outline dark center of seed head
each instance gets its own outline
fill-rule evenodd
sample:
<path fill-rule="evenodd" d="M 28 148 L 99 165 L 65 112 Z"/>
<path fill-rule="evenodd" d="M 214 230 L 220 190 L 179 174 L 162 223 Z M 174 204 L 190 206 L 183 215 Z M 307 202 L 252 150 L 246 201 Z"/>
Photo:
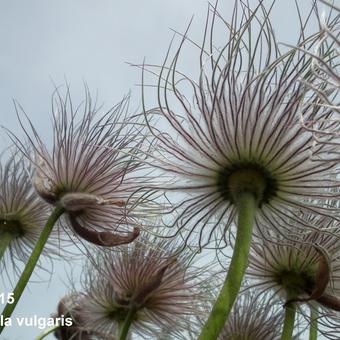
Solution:
<path fill-rule="evenodd" d="M 251 163 L 240 163 L 231 168 L 227 168 L 220 172 L 218 180 L 218 184 L 221 193 L 225 199 L 233 203 L 237 203 L 239 196 L 245 193 L 250 193 L 254 195 L 259 206 L 260 206 L 264 203 L 268 203 L 276 194 L 277 190 L 277 181 L 265 168 L 260 165 Z"/>
<path fill-rule="evenodd" d="M 297 297 L 302 294 L 310 293 L 313 289 L 315 285 L 315 273 L 311 270 L 302 271 L 294 270 L 283 270 L 276 274 L 275 281 L 284 288 L 289 295 Z"/>
<path fill-rule="evenodd" d="M 10 220 L 0 218 L 0 236 L 1 238 L 1 234 L 7 233 L 12 235 L 14 238 L 22 236 L 24 233 L 23 227 L 19 221 L 8 219 Z"/>
<path fill-rule="evenodd" d="M 107 312 L 108 319 L 109 318 L 119 322 L 123 322 L 126 318 L 128 314 L 129 310 L 127 307 L 116 307 L 116 306 Z"/>

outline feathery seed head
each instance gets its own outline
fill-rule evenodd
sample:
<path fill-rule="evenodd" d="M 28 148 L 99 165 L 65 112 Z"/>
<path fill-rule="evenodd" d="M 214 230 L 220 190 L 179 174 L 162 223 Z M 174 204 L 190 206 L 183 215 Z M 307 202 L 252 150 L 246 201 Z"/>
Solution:
<path fill-rule="evenodd" d="M 17 152 L 11 155 L 3 154 L 3 157 L 7 156 L 6 160 L 0 164 L 0 236 L 3 240 L 6 234 L 9 238 L 8 253 L 11 253 L 11 259 L 14 264 L 14 258 L 25 262 L 30 255 L 35 243 L 39 237 L 49 214 L 49 207 L 39 197 L 32 186 L 30 179 L 31 168 Z M 48 249 L 52 243 L 49 243 L 47 247 Z"/>
<path fill-rule="evenodd" d="M 57 309 L 57 313 L 52 316 L 55 318 L 61 318 L 65 319 L 68 318 L 72 320 L 72 325 L 64 325 L 60 327 L 54 332 L 54 336 L 59 340 L 67 340 L 71 339 L 78 340 L 90 340 L 89 333 L 86 331 L 82 331 L 81 322 L 79 318 L 77 310 L 78 310 L 78 302 L 80 298 L 79 294 L 74 293 L 68 295 L 64 297 L 59 301 Z"/>
<path fill-rule="evenodd" d="M 139 233 L 136 220 L 143 215 L 143 210 L 136 209 L 137 203 L 144 208 L 141 188 L 148 181 L 142 159 L 147 154 L 151 144 L 147 140 L 143 125 L 138 123 L 136 119 L 128 118 L 127 113 L 129 109 L 127 98 L 100 117 L 87 90 L 85 103 L 74 110 L 71 100 L 69 90 L 64 99 L 57 89 L 53 99 L 53 128 L 54 140 L 51 153 L 41 139 L 29 121 L 32 134 L 25 130 L 34 151 L 35 157 L 32 161 L 35 167 L 33 181 L 38 194 L 49 203 L 62 206 L 66 212 L 68 223 L 72 228 L 74 232 L 84 239 L 98 245 L 111 246 L 129 242 L 135 239 Z M 132 197 L 139 189 L 140 197 Z M 27 157 L 31 157 L 30 152 L 26 152 Z M 130 232 L 131 224 L 135 229 Z"/>
<path fill-rule="evenodd" d="M 318 328 L 320 333 L 328 339 L 338 339 L 340 321 L 339 317 L 340 307 L 340 237 L 338 223 L 330 218 L 313 217 L 309 215 L 303 217 L 306 224 L 310 224 L 314 230 L 310 232 L 296 236 L 288 240 L 286 236 L 269 233 L 267 237 L 252 243 L 247 272 L 248 277 L 254 280 L 253 285 L 264 292 L 277 293 L 285 304 L 294 303 L 298 305 L 298 313 L 310 322 L 309 310 L 307 316 L 305 307 L 308 303 L 308 309 L 316 309 L 318 314 Z M 294 225 L 289 227 L 294 229 Z"/>
<path fill-rule="evenodd" d="M 180 70 L 180 56 L 186 42 L 199 46 L 184 34 L 180 46 L 172 60 L 168 54 L 164 64 L 159 69 L 158 96 L 159 104 L 156 109 L 145 111 L 145 116 L 149 123 L 149 128 L 158 140 L 160 152 L 153 165 L 175 176 L 178 182 L 167 189 L 171 192 L 180 191 L 187 195 L 177 206 L 178 216 L 174 223 L 181 233 L 187 233 L 186 242 L 197 236 L 201 247 L 216 239 L 222 248 L 227 229 L 232 223 L 236 214 L 235 206 L 241 193 L 249 192 L 256 198 L 258 209 L 256 219 L 270 221 L 270 228 L 276 228 L 275 220 L 288 216 L 293 216 L 296 208 L 327 214 L 330 210 L 313 204 L 312 199 L 331 197 L 329 188 L 340 186 L 335 174 L 339 165 L 335 162 L 321 162 L 309 159 L 313 149 L 313 135 L 299 124 L 301 110 L 306 118 L 312 120 L 325 118 L 325 112 L 315 105 L 303 105 L 307 101 L 319 100 L 315 97 L 306 99 L 306 86 L 299 81 L 314 78 L 310 71 L 311 58 L 298 49 L 293 49 L 283 53 L 279 49 L 269 16 L 270 12 L 261 1 L 255 9 L 250 8 L 247 2 L 237 0 L 230 23 L 223 20 L 214 7 L 209 13 L 199 56 L 199 75 L 196 80 Z M 219 27 L 218 18 L 222 23 L 223 37 L 228 36 L 228 40 L 223 48 L 214 48 L 214 36 Z M 318 42 L 318 33 L 305 39 L 305 32 L 301 32 L 298 43 L 301 48 L 315 46 Z M 152 128 L 151 120 L 154 115 L 161 123 Z M 321 144 L 316 148 L 325 152 L 331 147 Z M 194 96 L 194 104 L 187 99 Z"/>
<path fill-rule="evenodd" d="M 184 330 L 187 324 L 184 319 L 194 313 L 198 297 L 198 291 L 196 286 L 197 270 L 192 270 L 186 267 L 188 259 L 183 252 L 176 258 L 172 257 L 176 249 L 166 242 L 159 242 L 148 236 L 146 242 L 127 245 L 116 251 L 101 251 L 94 265 L 90 264 L 83 283 L 84 295 L 81 305 L 81 318 L 88 324 L 96 325 L 95 330 L 104 334 L 112 334 L 125 319 L 131 308 L 136 311 L 132 324 L 132 330 L 136 332 L 141 336 L 147 338 L 168 329 Z"/>
<path fill-rule="evenodd" d="M 67 295 L 60 300 L 58 304 L 57 311 L 53 316 L 55 318 L 55 322 L 61 325 L 54 333 L 54 336 L 59 340 L 116 340 L 116 337 L 112 334 L 102 334 L 94 331 L 95 325 L 90 325 L 85 323 L 81 318 L 81 312 L 80 308 L 81 304 L 81 300 L 85 297 L 80 293 L 74 292 Z M 130 340 L 130 337 L 127 338 Z"/>
<path fill-rule="evenodd" d="M 288 296 L 295 301 L 306 302 L 311 301 L 315 301 L 327 308 L 327 302 L 323 300 L 333 297 L 336 300 L 340 293 L 339 269 L 340 241 L 338 230 L 334 229 L 334 221 L 324 218 L 320 218 L 315 222 L 315 218 L 313 227 L 320 227 L 313 231 L 290 240 L 277 235 L 272 235 L 274 238 L 263 239 L 253 243 L 251 249 L 247 274 L 257 281 L 256 285 L 265 289 L 272 289 L 279 293 L 286 302 Z M 325 224 L 333 224 L 333 230 L 326 228 Z M 311 223 L 312 219 L 306 220 Z M 276 242 L 272 242 L 275 237 Z"/>
<path fill-rule="evenodd" d="M 220 340 L 250 340 L 254 339 L 259 340 L 279 340 L 281 337 L 281 329 L 284 317 L 282 308 L 266 294 L 266 296 L 260 295 L 254 291 L 248 290 L 239 295 L 236 301 L 231 313 L 222 330 L 218 338 Z"/>

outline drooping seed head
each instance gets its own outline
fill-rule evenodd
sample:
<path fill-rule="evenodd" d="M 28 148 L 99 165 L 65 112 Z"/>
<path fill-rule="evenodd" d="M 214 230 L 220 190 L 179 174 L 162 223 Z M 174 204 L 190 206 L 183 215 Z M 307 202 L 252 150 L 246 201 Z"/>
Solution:
<path fill-rule="evenodd" d="M 151 202 L 150 197 L 145 205 L 143 199 L 143 185 L 149 181 L 142 160 L 148 152 L 150 147 L 143 126 L 136 119 L 127 117 L 128 107 L 128 97 L 101 116 L 93 103 L 87 90 L 85 103 L 76 109 L 73 108 L 69 91 L 64 98 L 58 90 L 53 96 L 53 145 L 51 150 L 41 139 L 30 122 L 31 133 L 25 130 L 34 151 L 33 160 L 30 153 L 26 152 L 26 156 L 31 158 L 35 168 L 33 182 L 39 195 L 49 203 L 55 205 L 60 205 L 66 210 L 67 222 L 76 234 L 84 239 L 97 245 L 112 246 L 129 242 L 138 236 L 139 230 L 137 224 L 138 218 L 144 216 L 147 212 L 147 204 Z M 138 191 L 141 195 L 131 196 Z M 131 226 L 136 227 L 131 232 Z"/>

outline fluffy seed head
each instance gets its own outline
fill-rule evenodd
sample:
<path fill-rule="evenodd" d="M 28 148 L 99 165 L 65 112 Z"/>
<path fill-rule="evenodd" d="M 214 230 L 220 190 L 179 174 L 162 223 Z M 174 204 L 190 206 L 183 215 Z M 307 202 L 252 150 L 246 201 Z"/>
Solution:
<path fill-rule="evenodd" d="M 324 111 L 314 105 L 303 105 L 306 100 L 306 86 L 299 80 L 313 77 L 309 71 L 312 58 L 307 56 L 297 48 L 283 53 L 279 50 L 267 10 L 261 1 L 254 10 L 241 1 L 237 1 L 230 22 L 225 22 L 213 8 L 208 16 L 204 40 L 200 47 L 199 66 L 199 75 L 196 80 L 180 70 L 180 55 L 188 41 L 196 45 L 185 34 L 172 60 L 168 54 L 167 59 L 160 69 L 158 88 L 159 107 L 145 112 L 151 130 L 159 141 L 160 154 L 153 165 L 176 176 L 179 183 L 165 189 L 180 191 L 186 195 L 177 207 L 177 218 L 175 222 L 188 241 L 196 238 L 201 246 L 217 240 L 222 248 L 226 242 L 226 229 L 231 225 L 236 213 L 235 207 L 239 196 L 243 191 L 251 192 L 257 200 L 258 209 L 257 222 L 260 227 L 264 219 L 271 228 L 277 228 L 276 220 L 292 214 L 296 208 L 313 211 L 325 214 L 327 209 L 315 205 L 306 199 L 324 198 L 332 195 L 325 189 L 339 185 L 335 177 L 337 163 L 312 161 L 313 134 L 299 125 L 301 110 L 306 118 L 315 120 L 324 118 Z M 224 47 L 218 49 L 214 48 L 214 41 L 208 41 L 208 36 L 213 37 L 222 21 L 223 37 L 228 33 L 228 40 Z M 298 42 L 300 47 L 311 47 L 318 43 L 318 35 L 304 39 L 303 31 Z M 153 127 L 151 117 L 156 117 L 162 122 Z M 318 150 L 327 151 L 328 145 L 317 145 Z M 308 101 L 318 101 L 317 95 Z"/>
<path fill-rule="evenodd" d="M 340 246 L 339 229 L 334 221 L 326 218 L 317 218 L 309 216 L 306 220 L 315 230 L 290 240 L 274 234 L 272 238 L 256 240 L 251 246 L 247 275 L 256 281 L 256 285 L 264 290 L 272 289 L 280 295 L 286 303 L 288 295 L 292 300 L 303 303 L 315 302 L 324 307 L 329 307 L 326 300 L 331 297 L 334 297 L 334 304 L 340 293 L 340 280 L 339 282 L 340 266 L 339 260 L 340 252 Z M 274 238 L 277 242 L 272 242 Z"/>
<path fill-rule="evenodd" d="M 281 337 L 281 329 L 284 317 L 282 308 L 275 303 L 268 295 L 259 295 L 254 291 L 248 290 L 241 294 L 240 294 L 234 305 L 230 315 L 223 328 L 218 338 L 220 340 L 237 340 L 241 339 L 272 340 L 279 340 Z"/>
<path fill-rule="evenodd" d="M 186 328 L 185 318 L 194 313 L 198 295 L 196 286 L 197 271 L 186 268 L 188 259 L 184 253 L 175 258 L 173 257 L 174 249 L 165 242 L 158 242 L 149 238 L 143 244 L 136 242 L 121 248 L 120 251 L 110 251 L 100 252 L 94 264 L 90 265 L 83 282 L 84 296 L 81 305 L 81 317 L 86 324 L 95 325 L 95 330 L 104 334 L 112 334 L 125 319 L 130 308 L 134 308 L 136 312 L 130 329 L 144 338 L 149 338 L 167 330 L 174 330 L 179 332 Z"/>
<path fill-rule="evenodd" d="M 14 260 L 26 261 L 30 255 L 35 244 L 47 219 L 49 212 L 49 207 L 40 198 L 35 191 L 30 180 L 30 167 L 19 154 L 20 153 L 16 152 L 11 155 L 3 154 L 2 164 L 0 164 L 0 237 L 4 239 L 6 233 L 10 239 L 9 244 L 4 253 L 9 255 L 8 259 L 12 260 L 14 265 Z M 49 242 L 46 249 L 45 254 L 50 251 L 52 242 Z M 6 255 L 2 262 L 5 266 L 7 262 Z"/>
<path fill-rule="evenodd" d="M 295 303 L 298 307 L 299 315 L 303 317 L 310 323 L 310 309 L 317 309 L 318 315 L 319 333 L 329 339 L 337 339 L 340 325 L 339 313 L 340 309 L 340 243 L 339 224 L 330 218 L 321 218 L 308 215 L 303 217 L 307 226 L 309 224 L 313 231 L 305 233 L 288 240 L 286 236 L 269 233 L 268 238 L 257 240 L 252 243 L 247 274 L 253 281 L 253 285 L 264 292 L 270 292 L 279 296 L 284 304 Z M 294 230 L 294 221 L 290 227 Z"/>
<path fill-rule="evenodd" d="M 54 318 L 56 324 L 60 325 L 53 334 L 59 340 L 116 340 L 116 337 L 112 334 L 103 334 L 93 331 L 94 325 L 85 324 L 81 318 L 81 314 L 80 310 L 81 300 L 85 297 L 80 293 L 74 292 L 67 295 L 60 300 L 58 304 L 57 311 L 52 317 Z M 130 340 L 129 336 L 127 339 Z"/>
<path fill-rule="evenodd" d="M 112 246 L 130 242 L 138 236 L 139 232 L 136 222 L 142 213 L 135 209 L 137 202 L 143 207 L 142 199 L 130 197 L 148 181 L 146 174 L 142 175 L 144 165 L 137 159 L 143 157 L 147 153 L 146 138 L 142 125 L 126 116 L 129 108 L 127 98 L 104 114 L 100 116 L 87 91 L 85 103 L 74 110 L 71 100 L 69 91 L 64 98 L 57 90 L 53 98 L 53 133 L 54 137 L 52 150 L 43 142 L 29 121 L 32 134 L 25 130 L 34 151 L 34 160 L 27 151 L 26 156 L 30 157 L 35 167 L 35 173 L 33 179 L 35 187 L 40 196 L 48 202 L 55 205 L 61 205 L 66 211 L 68 223 L 76 234 L 86 240 L 98 245 Z M 131 232 L 131 225 L 136 227 Z"/>
<path fill-rule="evenodd" d="M 80 296 L 79 294 L 74 293 L 66 296 L 61 299 L 58 304 L 57 313 L 52 316 L 55 318 L 70 318 L 72 321 L 72 325 L 64 325 L 60 327 L 54 332 L 54 336 L 59 340 L 67 340 L 71 339 L 78 340 L 90 340 L 90 335 L 88 331 L 82 330 L 81 321 L 79 318 L 77 310 Z"/>

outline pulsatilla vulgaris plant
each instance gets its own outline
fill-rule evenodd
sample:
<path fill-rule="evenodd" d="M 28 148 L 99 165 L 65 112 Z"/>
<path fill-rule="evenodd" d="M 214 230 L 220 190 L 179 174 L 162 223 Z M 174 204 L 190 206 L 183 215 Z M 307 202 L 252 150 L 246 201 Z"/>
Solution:
<path fill-rule="evenodd" d="M 17 268 L 16 261 L 21 261 L 26 262 L 31 253 L 36 241 L 37 241 L 50 212 L 48 205 L 43 202 L 37 194 L 31 184 L 30 177 L 30 164 L 16 151 L 10 149 L 2 155 L 0 167 L 0 256 L 2 272 L 7 269 L 8 261 L 10 261 L 13 268 Z M 48 244 L 50 255 L 52 250 L 51 246 L 54 242 Z"/>
<path fill-rule="evenodd" d="M 151 195 L 144 196 L 140 189 L 149 181 L 141 159 L 147 154 L 151 144 L 147 142 L 147 135 L 144 131 L 144 126 L 135 119 L 129 118 L 127 114 L 129 107 L 127 98 L 104 114 L 100 116 L 87 90 L 85 103 L 74 109 L 71 100 L 70 94 L 68 89 L 65 97 L 57 90 L 52 99 L 53 123 L 53 144 L 51 153 L 26 115 L 29 128 L 25 127 L 22 115 L 18 114 L 20 122 L 28 138 L 29 149 L 18 138 L 12 137 L 33 164 L 34 172 L 32 180 L 38 194 L 47 202 L 55 207 L 44 228 L 14 292 L 15 303 L 7 305 L 4 311 L 4 317 L 10 316 L 29 278 L 53 227 L 61 215 L 65 214 L 66 222 L 79 237 L 97 245 L 110 247 L 131 242 L 139 235 L 138 221 L 142 214 L 150 213 Z M 136 190 L 140 192 L 139 197 L 132 197 Z M 133 209 L 138 205 L 139 210 Z"/>
<path fill-rule="evenodd" d="M 281 330 L 284 317 L 284 312 L 281 301 L 276 297 L 272 296 L 271 292 L 262 292 L 252 288 L 247 283 L 242 285 L 242 290 L 239 294 L 230 314 L 221 331 L 217 339 L 220 340 L 271 340 L 277 340 L 281 339 Z M 212 297 L 216 293 L 219 286 L 216 282 L 211 289 L 211 296 L 204 307 L 203 312 L 197 314 L 196 319 L 197 327 L 187 335 L 188 339 L 196 340 L 199 335 L 200 329 L 204 324 L 204 320 L 208 317 L 208 313 L 214 300 Z M 219 279 L 215 281 L 221 281 Z"/>
<path fill-rule="evenodd" d="M 281 242 L 274 243 L 271 238 L 258 240 L 251 245 L 247 274 L 254 280 L 254 285 L 263 292 L 271 292 L 279 295 L 285 304 L 286 312 L 283 333 L 288 338 L 292 335 L 297 305 L 302 315 L 306 303 L 310 310 L 310 338 L 315 340 L 319 322 L 321 331 L 331 339 L 335 323 L 339 332 L 339 318 L 336 313 L 340 311 L 340 237 L 340 231 L 338 223 L 328 218 L 305 216 L 306 222 L 313 226 L 315 230 L 290 240 L 277 235 L 272 235 L 275 240 L 281 238 Z"/>
<path fill-rule="evenodd" d="M 188 326 L 186 319 L 195 313 L 201 295 L 198 285 L 198 280 L 202 280 L 204 272 L 188 266 L 190 255 L 185 251 L 174 257 L 177 248 L 168 242 L 158 241 L 148 236 L 142 243 L 136 242 L 111 250 L 100 250 L 94 263 L 90 263 L 82 280 L 83 296 L 79 304 L 79 316 L 86 325 L 90 326 L 92 331 L 104 334 L 112 335 L 116 334 L 118 339 L 125 340 L 129 332 L 136 334 L 146 339 L 155 338 L 166 329 L 174 333 L 186 330 Z"/>
<path fill-rule="evenodd" d="M 78 316 L 78 307 L 80 295 L 76 293 L 72 293 L 65 296 L 60 300 L 58 304 L 57 311 L 53 316 L 56 321 L 58 317 L 63 321 L 57 326 L 51 328 L 46 331 L 40 338 L 44 338 L 48 334 L 54 332 L 54 336 L 59 340 L 66 340 L 70 339 L 79 340 L 90 340 L 90 334 L 87 330 L 83 329 L 81 325 L 82 323 Z"/>
<path fill-rule="evenodd" d="M 92 102 L 88 91 L 84 105 L 74 110 L 69 91 L 64 99 L 60 93 L 56 92 L 53 102 L 53 131 L 54 137 L 52 151 L 43 142 L 36 131 L 32 126 L 32 134 L 25 130 L 34 151 L 33 161 L 35 168 L 33 183 L 38 193 L 47 202 L 63 210 L 66 216 L 67 221 L 73 231 L 82 238 L 92 243 L 103 246 L 113 246 L 133 241 L 139 235 L 139 230 L 135 223 L 139 213 L 132 212 L 136 202 L 130 196 L 142 186 L 146 179 L 139 172 L 144 165 L 137 158 L 144 156 L 146 137 L 142 124 L 134 125 L 132 119 L 127 116 L 128 106 L 127 98 L 104 114 L 99 117 L 98 110 Z M 135 225 L 133 231 L 128 230 Z"/>
<path fill-rule="evenodd" d="M 117 338 L 112 334 L 103 334 L 94 331 L 95 325 L 86 324 L 81 317 L 81 300 L 84 298 L 82 294 L 75 291 L 63 297 L 59 302 L 57 308 L 57 312 L 52 315 L 49 319 L 53 325 L 45 330 L 45 331 L 34 339 L 41 340 L 53 332 L 54 337 L 59 340 L 116 340 Z"/>
<path fill-rule="evenodd" d="M 339 185 L 335 174 L 338 166 L 336 162 L 326 162 L 311 161 L 310 157 L 313 146 L 313 135 L 299 124 L 301 113 L 310 120 L 324 119 L 324 111 L 316 105 L 305 105 L 307 88 L 300 80 L 313 81 L 313 75 L 310 71 L 311 57 L 296 49 L 281 53 L 276 42 L 268 12 L 262 2 L 253 10 L 240 1 L 236 1 L 231 21 L 218 20 L 219 15 L 214 8 L 208 17 L 203 42 L 200 48 L 199 73 L 197 81 L 179 69 L 180 56 L 186 42 L 193 43 L 185 34 L 172 60 L 169 55 L 160 69 L 158 87 L 158 107 L 144 112 L 150 129 L 159 142 L 160 154 L 154 165 L 168 173 L 175 175 L 179 182 L 167 189 L 188 195 L 178 203 L 176 211 L 178 215 L 173 225 L 184 235 L 187 243 L 196 237 L 201 248 L 214 240 L 220 248 L 226 243 L 226 231 L 237 218 L 237 233 L 233 259 L 230 264 L 227 278 L 206 325 L 203 329 L 200 340 L 216 339 L 235 301 L 246 267 L 253 226 L 255 222 L 260 229 L 264 220 L 269 228 L 278 229 L 277 222 L 289 217 L 296 218 L 296 208 L 327 215 L 331 209 L 313 204 L 313 199 L 323 199 L 332 196 L 328 189 Z M 213 35 L 221 21 L 224 36 L 229 35 L 223 48 L 214 48 Z M 298 44 L 302 48 L 310 49 L 318 42 L 318 33 L 307 38 L 302 31 Z M 308 93 L 308 101 L 316 104 L 320 99 L 316 96 L 310 98 Z M 159 121 L 157 126 L 152 126 L 152 120 L 155 116 Z M 317 148 L 325 150 L 331 146 L 320 144 Z M 156 73 L 151 65 L 149 71 Z M 189 100 L 193 95 L 194 103 Z"/>
<path fill-rule="evenodd" d="M 74 292 L 64 297 L 59 301 L 57 309 L 57 313 L 53 315 L 56 325 L 46 330 L 37 340 L 43 339 L 47 335 L 53 332 L 55 337 L 59 340 L 99 340 L 103 339 L 108 340 L 114 340 L 116 339 L 114 335 L 101 334 L 92 330 L 93 326 L 85 324 L 81 318 L 81 311 L 80 307 L 83 296 L 79 293 Z"/>
<path fill-rule="evenodd" d="M 275 300 L 271 299 L 270 298 L 269 294 L 259 295 L 257 291 L 247 290 L 239 295 L 234 305 L 229 317 L 224 326 L 217 340 L 257 339 L 255 340 L 277 340 L 281 339 L 281 327 L 284 317 L 282 310 Z"/>

